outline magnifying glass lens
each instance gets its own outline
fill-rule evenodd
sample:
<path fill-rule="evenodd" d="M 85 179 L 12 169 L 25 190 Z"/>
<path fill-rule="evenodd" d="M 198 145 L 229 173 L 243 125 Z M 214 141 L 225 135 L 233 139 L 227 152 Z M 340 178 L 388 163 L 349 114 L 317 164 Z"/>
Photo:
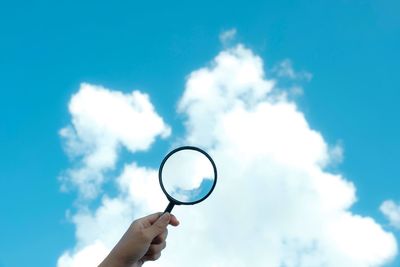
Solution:
<path fill-rule="evenodd" d="M 212 162 L 205 154 L 197 150 L 191 149 L 183 149 L 169 155 L 169 156 L 165 161 L 162 170 L 160 180 L 164 187 L 165 193 L 176 202 L 180 204 L 193 204 L 201 201 L 209 195 L 215 185 L 216 179 L 216 172 Z"/>

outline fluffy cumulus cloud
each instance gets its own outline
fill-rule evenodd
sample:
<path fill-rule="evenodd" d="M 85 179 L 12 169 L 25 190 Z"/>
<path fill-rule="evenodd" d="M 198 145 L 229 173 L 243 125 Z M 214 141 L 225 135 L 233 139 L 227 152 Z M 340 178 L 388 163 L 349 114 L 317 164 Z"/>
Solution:
<path fill-rule="evenodd" d="M 98 194 L 99 188 L 103 182 L 105 173 L 114 169 L 118 156 L 119 148 L 125 148 L 132 152 L 148 149 L 157 136 L 167 137 L 170 133 L 170 129 L 155 111 L 147 95 L 138 91 L 134 91 L 129 95 L 101 87 L 84 83 L 76 94 L 72 96 L 69 106 L 69 110 L 72 117 L 72 124 L 60 130 L 60 134 L 64 139 L 67 153 L 73 158 L 79 159 L 75 166 L 67 171 L 61 177 L 65 189 L 71 184 L 78 188 L 83 197 L 94 197 Z"/>
<path fill-rule="evenodd" d="M 178 103 L 177 112 L 184 116 L 185 135 L 173 138 L 167 142 L 194 145 L 201 147 L 209 152 L 218 166 L 219 180 L 215 190 L 209 199 L 195 206 L 176 206 L 174 212 L 182 223 L 178 228 L 170 230 L 167 248 L 159 261 L 148 263 L 147 266 L 202 266 L 337 267 L 366 267 L 381 266 L 393 259 L 397 252 L 397 244 L 393 234 L 384 230 L 373 218 L 354 214 L 349 210 L 356 200 L 356 186 L 340 174 L 329 172 L 327 167 L 337 162 L 342 154 L 341 147 L 327 144 L 320 132 L 311 128 L 304 115 L 298 108 L 295 102 L 276 89 L 276 82 L 264 71 L 263 60 L 243 45 L 237 45 L 221 52 L 206 66 L 192 72 L 188 76 L 183 94 Z M 158 136 L 164 136 L 169 132 L 168 128 L 155 112 L 146 96 L 138 92 L 128 95 L 90 85 L 83 85 L 79 92 L 71 99 L 70 108 L 72 116 L 71 126 L 63 130 L 68 148 L 82 156 L 82 168 L 89 168 L 97 175 L 104 175 L 104 170 L 115 165 L 118 143 L 133 151 L 150 149 L 151 142 Z M 123 169 L 109 181 L 115 185 L 118 193 L 112 197 L 103 193 L 100 204 L 95 210 L 82 207 L 70 218 L 76 227 L 76 246 L 68 250 L 59 258 L 58 267 L 72 267 L 95 266 L 120 237 L 133 218 L 164 209 L 167 203 L 158 185 L 157 170 L 131 162 L 125 162 Z M 68 176 L 74 185 L 85 188 L 86 184 L 92 185 L 93 180 Z M 105 112 L 105 107 L 130 110 L 130 116 L 121 111 Z M 117 123 L 114 114 L 124 114 Z"/>

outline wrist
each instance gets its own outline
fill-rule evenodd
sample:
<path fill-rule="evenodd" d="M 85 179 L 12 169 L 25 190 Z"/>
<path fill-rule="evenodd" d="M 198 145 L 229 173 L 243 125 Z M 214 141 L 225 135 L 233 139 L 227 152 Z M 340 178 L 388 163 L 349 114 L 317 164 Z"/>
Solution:
<path fill-rule="evenodd" d="M 124 260 L 120 259 L 120 258 L 115 256 L 110 253 L 103 261 L 98 267 L 139 267 L 142 265 L 139 265 L 135 262 L 129 262 L 129 263 Z"/>

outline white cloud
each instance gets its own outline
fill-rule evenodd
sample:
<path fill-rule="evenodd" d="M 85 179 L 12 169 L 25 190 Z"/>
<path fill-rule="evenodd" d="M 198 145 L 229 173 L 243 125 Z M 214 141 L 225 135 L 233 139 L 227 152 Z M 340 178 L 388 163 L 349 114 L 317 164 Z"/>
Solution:
<path fill-rule="evenodd" d="M 148 95 L 137 91 L 127 94 L 110 90 L 100 86 L 83 83 L 77 93 L 73 95 L 68 107 L 72 117 L 72 124 L 60 130 L 60 134 L 65 141 L 66 152 L 71 156 L 80 159 L 79 165 L 67 171 L 62 177 L 65 186 L 71 184 L 77 187 L 84 197 L 94 197 L 98 194 L 99 188 L 104 181 L 104 172 L 114 169 L 118 156 L 118 149 L 124 148 L 132 152 L 148 149 L 157 136 L 167 137 L 170 133 L 170 129 L 156 112 L 149 99 Z"/>
<path fill-rule="evenodd" d="M 111 198 L 106 195 L 101 199 L 101 204 L 97 209 L 93 211 L 86 207 L 81 208 L 76 214 L 72 216 L 72 221 L 76 226 L 76 233 L 77 245 L 71 250 L 65 251 L 58 261 L 58 267 L 84 267 L 97 266 L 107 254 L 110 249 L 119 239 L 126 230 L 134 217 L 140 217 L 146 215 L 150 211 L 158 211 L 161 207 L 165 207 L 168 203 L 159 186 L 156 170 L 140 167 L 133 163 L 125 166 L 121 174 L 116 181 L 119 194 L 116 198 Z"/>
<path fill-rule="evenodd" d="M 104 258 L 108 254 L 109 250 L 101 241 L 93 240 L 92 244 L 89 245 L 77 250 L 72 255 L 71 252 L 65 252 L 58 260 L 57 266 L 59 267 L 82 266 L 80 267 L 89 266 L 98 266 L 99 262 L 99 258 Z"/>
<path fill-rule="evenodd" d="M 383 202 L 380 207 L 380 211 L 384 214 L 389 221 L 392 226 L 396 228 L 400 229 L 400 205 L 396 204 L 393 200 L 387 200 Z"/>
<path fill-rule="evenodd" d="M 296 103 L 283 96 L 274 97 L 275 81 L 264 76 L 262 59 L 243 46 L 239 46 L 223 51 L 208 66 L 192 72 L 188 77 L 185 90 L 178 104 L 178 112 L 184 115 L 186 131 L 184 138 L 175 137 L 183 143 L 200 146 L 209 152 L 217 164 L 219 177 L 216 189 L 209 199 L 195 206 L 178 206 L 173 210 L 182 223 L 179 227 L 170 231 L 167 248 L 160 260 L 146 266 L 208 266 L 331 267 L 366 267 L 383 266 L 397 254 L 397 242 L 392 234 L 383 230 L 372 218 L 354 214 L 349 210 L 356 200 L 355 186 L 341 175 L 327 172 L 327 167 L 336 162 L 342 155 L 341 147 L 329 146 L 319 132 L 311 128 L 302 112 L 298 110 Z M 98 252 L 103 252 L 103 247 L 110 249 L 126 228 L 131 218 L 164 209 L 167 203 L 157 182 L 157 171 L 129 162 L 116 180 L 119 194 L 115 198 L 105 197 L 96 211 L 82 209 L 72 218 L 77 228 L 77 246 L 60 258 L 58 267 L 95 266 L 90 264 L 79 265 L 78 261 L 86 251 L 101 244 Z M 106 228 L 113 224 L 113 229 Z"/>
<path fill-rule="evenodd" d="M 178 111 L 188 116 L 187 126 L 189 143 L 208 144 L 214 140 L 218 129 L 214 126 L 218 125 L 219 117 L 222 113 L 221 111 L 228 110 L 232 106 L 245 104 L 253 107 L 255 103 L 266 98 L 266 94 L 273 89 L 274 82 L 269 80 L 264 80 L 263 65 L 261 58 L 257 57 L 249 50 L 240 45 L 233 50 L 223 51 L 215 58 L 210 67 L 206 67 L 192 72 L 189 76 L 183 96 L 179 103 Z"/>

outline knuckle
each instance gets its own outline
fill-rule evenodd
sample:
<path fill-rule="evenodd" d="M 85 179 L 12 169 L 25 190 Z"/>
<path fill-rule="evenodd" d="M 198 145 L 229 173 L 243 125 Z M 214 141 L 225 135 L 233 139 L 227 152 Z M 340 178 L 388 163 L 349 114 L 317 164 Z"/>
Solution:
<path fill-rule="evenodd" d="M 160 252 L 154 255 L 154 260 L 156 260 L 160 258 L 161 257 L 161 253 Z"/>
<path fill-rule="evenodd" d="M 147 260 L 152 261 L 154 261 L 160 258 L 161 254 L 162 253 L 153 253 L 155 254 L 151 254 L 147 256 Z"/>
<path fill-rule="evenodd" d="M 161 238 L 159 236 L 155 237 L 152 241 L 151 244 L 158 244 L 162 242 Z"/>
<path fill-rule="evenodd" d="M 157 251 L 156 246 L 153 245 L 149 247 L 148 252 L 149 255 L 153 255 L 153 254 L 157 253 Z"/>

